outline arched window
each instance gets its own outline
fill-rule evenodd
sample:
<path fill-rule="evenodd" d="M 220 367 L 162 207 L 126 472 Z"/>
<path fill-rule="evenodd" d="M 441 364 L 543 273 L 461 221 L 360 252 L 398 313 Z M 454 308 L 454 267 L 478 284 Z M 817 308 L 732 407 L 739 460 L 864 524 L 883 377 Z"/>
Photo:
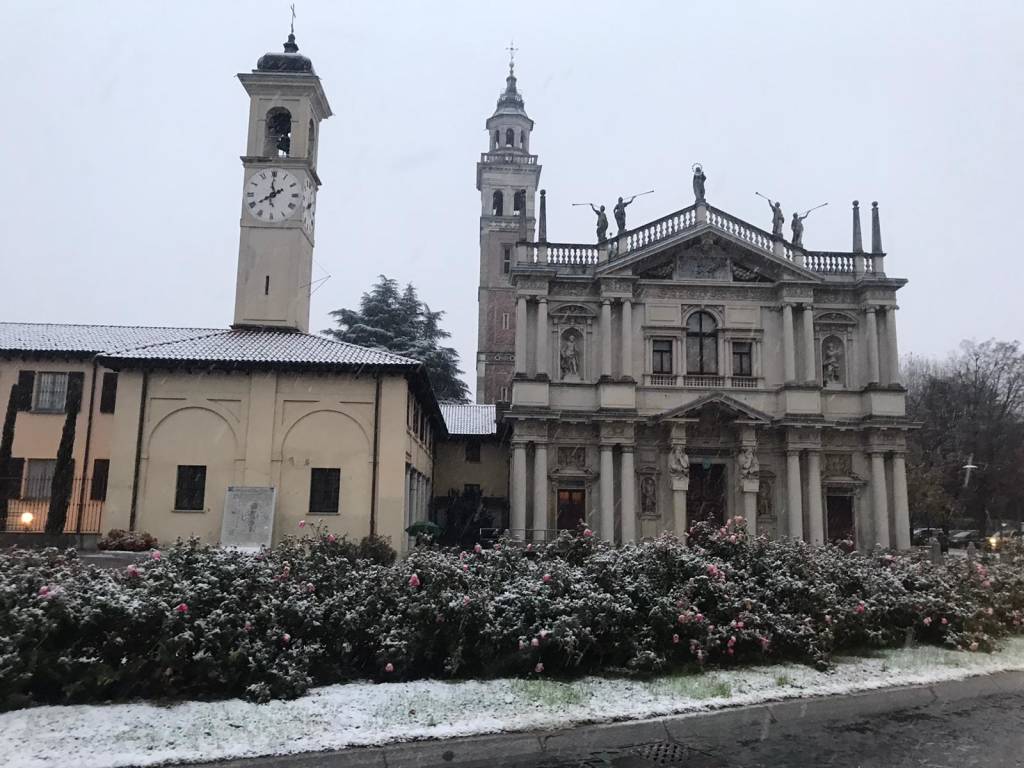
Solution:
<path fill-rule="evenodd" d="M 716 374 L 718 370 L 717 339 L 717 324 L 712 316 L 706 312 L 695 312 L 688 317 L 687 324 L 686 351 L 687 374 Z"/>
<path fill-rule="evenodd" d="M 315 158 L 315 128 L 314 121 L 310 119 L 308 127 L 308 132 L 307 157 L 314 161 Z"/>
<path fill-rule="evenodd" d="M 498 149 L 500 146 L 500 131 L 496 130 L 494 133 L 493 142 L 493 149 Z"/>
<path fill-rule="evenodd" d="M 521 129 L 519 139 L 519 144 L 521 148 L 525 149 L 526 144 L 525 135 L 525 131 Z"/>
<path fill-rule="evenodd" d="M 503 216 L 503 195 L 500 190 L 496 190 L 493 194 L 492 199 L 492 215 L 497 216 Z"/>
<path fill-rule="evenodd" d="M 506 147 L 514 147 L 515 138 L 515 134 L 514 129 L 510 128 L 506 130 L 505 143 Z"/>
<path fill-rule="evenodd" d="M 514 195 L 514 203 L 513 214 L 519 216 L 525 209 L 525 190 L 517 190 Z"/>
<path fill-rule="evenodd" d="M 291 113 L 286 109 L 277 106 L 268 112 L 266 118 L 266 128 L 264 156 L 269 157 L 279 156 L 286 157 L 290 155 L 292 122 Z"/>

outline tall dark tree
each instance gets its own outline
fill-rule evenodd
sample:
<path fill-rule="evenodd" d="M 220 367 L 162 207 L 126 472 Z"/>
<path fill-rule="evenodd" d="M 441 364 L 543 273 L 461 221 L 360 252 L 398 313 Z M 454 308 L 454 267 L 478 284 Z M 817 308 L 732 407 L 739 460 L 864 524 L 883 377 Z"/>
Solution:
<path fill-rule="evenodd" d="M 918 521 L 940 522 L 952 515 L 969 516 L 977 527 L 984 528 L 989 518 L 1024 520 L 1024 355 L 1018 342 L 990 342 L 964 342 L 958 352 L 942 363 L 912 358 L 907 362 L 908 414 L 923 426 L 909 437 L 909 489 Z M 963 467 L 970 458 L 977 467 L 966 484 Z"/>
<path fill-rule="evenodd" d="M 444 313 L 432 310 L 420 300 L 413 285 L 409 283 L 402 291 L 397 281 L 382 275 L 369 291 L 361 296 L 359 309 L 339 309 L 331 312 L 339 327 L 322 331 L 336 340 L 388 351 L 420 361 L 424 364 L 437 399 L 461 402 L 468 401 L 469 388 L 460 377 L 463 372 L 459 367 L 459 355 L 455 349 L 441 343 L 451 335 L 440 326 Z"/>
<path fill-rule="evenodd" d="M 11 462 L 15 425 L 19 402 L 21 398 L 19 386 L 16 382 L 11 388 L 2 429 L 0 433 L 0 526 L 6 526 L 9 501 L 15 481 L 11 466 Z"/>
<path fill-rule="evenodd" d="M 84 375 L 80 372 L 71 372 L 68 377 L 68 385 L 65 406 L 65 421 L 60 442 L 58 448 L 51 488 L 50 500 L 45 529 L 47 533 L 63 533 L 73 489 L 74 471 L 73 451 L 75 439 L 77 420 L 81 407 L 83 391 Z"/>

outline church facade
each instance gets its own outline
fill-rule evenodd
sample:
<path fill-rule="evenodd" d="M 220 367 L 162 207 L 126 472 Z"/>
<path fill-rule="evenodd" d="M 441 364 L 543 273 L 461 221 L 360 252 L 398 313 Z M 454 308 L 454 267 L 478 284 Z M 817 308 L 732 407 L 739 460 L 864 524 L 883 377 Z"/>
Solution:
<path fill-rule="evenodd" d="M 496 111 L 487 123 L 489 147 L 476 167 L 482 206 L 478 400 L 503 403 L 504 419 L 511 424 L 510 529 L 520 537 L 541 538 L 584 521 L 607 539 L 624 543 L 670 530 L 681 536 L 695 520 L 742 516 L 757 534 L 803 538 L 813 544 L 842 540 L 862 549 L 875 545 L 908 548 L 910 536 L 905 456 L 905 390 L 900 381 L 896 324 L 897 292 L 907 281 L 887 275 L 877 204 L 871 204 L 871 250 L 863 249 L 858 203 L 853 204 L 852 245 L 848 251 L 812 251 L 802 245 L 802 218 L 794 217 L 792 239 L 782 236 L 781 207 L 775 206 L 773 233 L 743 221 L 708 203 L 704 170 L 694 168 L 694 203 L 647 224 L 610 233 L 603 209 L 599 212 L 597 243 L 556 243 L 547 237 L 545 191 L 538 192 L 540 165 L 528 148 L 532 127 L 512 69 Z"/>

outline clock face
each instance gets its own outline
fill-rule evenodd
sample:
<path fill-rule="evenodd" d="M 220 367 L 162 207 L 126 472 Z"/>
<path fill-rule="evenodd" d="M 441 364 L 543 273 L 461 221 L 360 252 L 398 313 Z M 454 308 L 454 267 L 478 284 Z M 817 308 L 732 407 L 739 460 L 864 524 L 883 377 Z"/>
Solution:
<path fill-rule="evenodd" d="M 284 169 L 267 168 L 256 172 L 248 179 L 245 189 L 245 207 L 255 219 L 269 223 L 286 221 L 302 207 L 302 188 L 299 179 Z"/>
<path fill-rule="evenodd" d="M 304 183 L 302 221 L 305 231 L 311 235 L 314 229 L 315 210 L 316 202 L 316 188 L 310 179 L 307 178 Z"/>

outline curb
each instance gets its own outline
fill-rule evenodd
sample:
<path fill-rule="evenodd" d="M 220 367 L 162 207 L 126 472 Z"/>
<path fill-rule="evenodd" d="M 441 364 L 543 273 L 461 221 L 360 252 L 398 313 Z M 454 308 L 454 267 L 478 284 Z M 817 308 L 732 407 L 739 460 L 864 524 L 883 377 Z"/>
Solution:
<path fill-rule="evenodd" d="M 191 764 L 191 768 L 414 768 L 528 765 L 543 760 L 662 741 L 683 743 L 713 734 L 762 732 L 773 726 L 799 726 L 833 720 L 845 720 L 994 695 L 1024 692 L 1024 671 L 1013 671 L 924 685 L 880 689 L 849 694 L 793 699 L 703 712 L 593 725 L 583 725 L 560 730 L 510 733 L 400 743 L 379 747 L 354 747 L 332 752 L 320 752 Z"/>

